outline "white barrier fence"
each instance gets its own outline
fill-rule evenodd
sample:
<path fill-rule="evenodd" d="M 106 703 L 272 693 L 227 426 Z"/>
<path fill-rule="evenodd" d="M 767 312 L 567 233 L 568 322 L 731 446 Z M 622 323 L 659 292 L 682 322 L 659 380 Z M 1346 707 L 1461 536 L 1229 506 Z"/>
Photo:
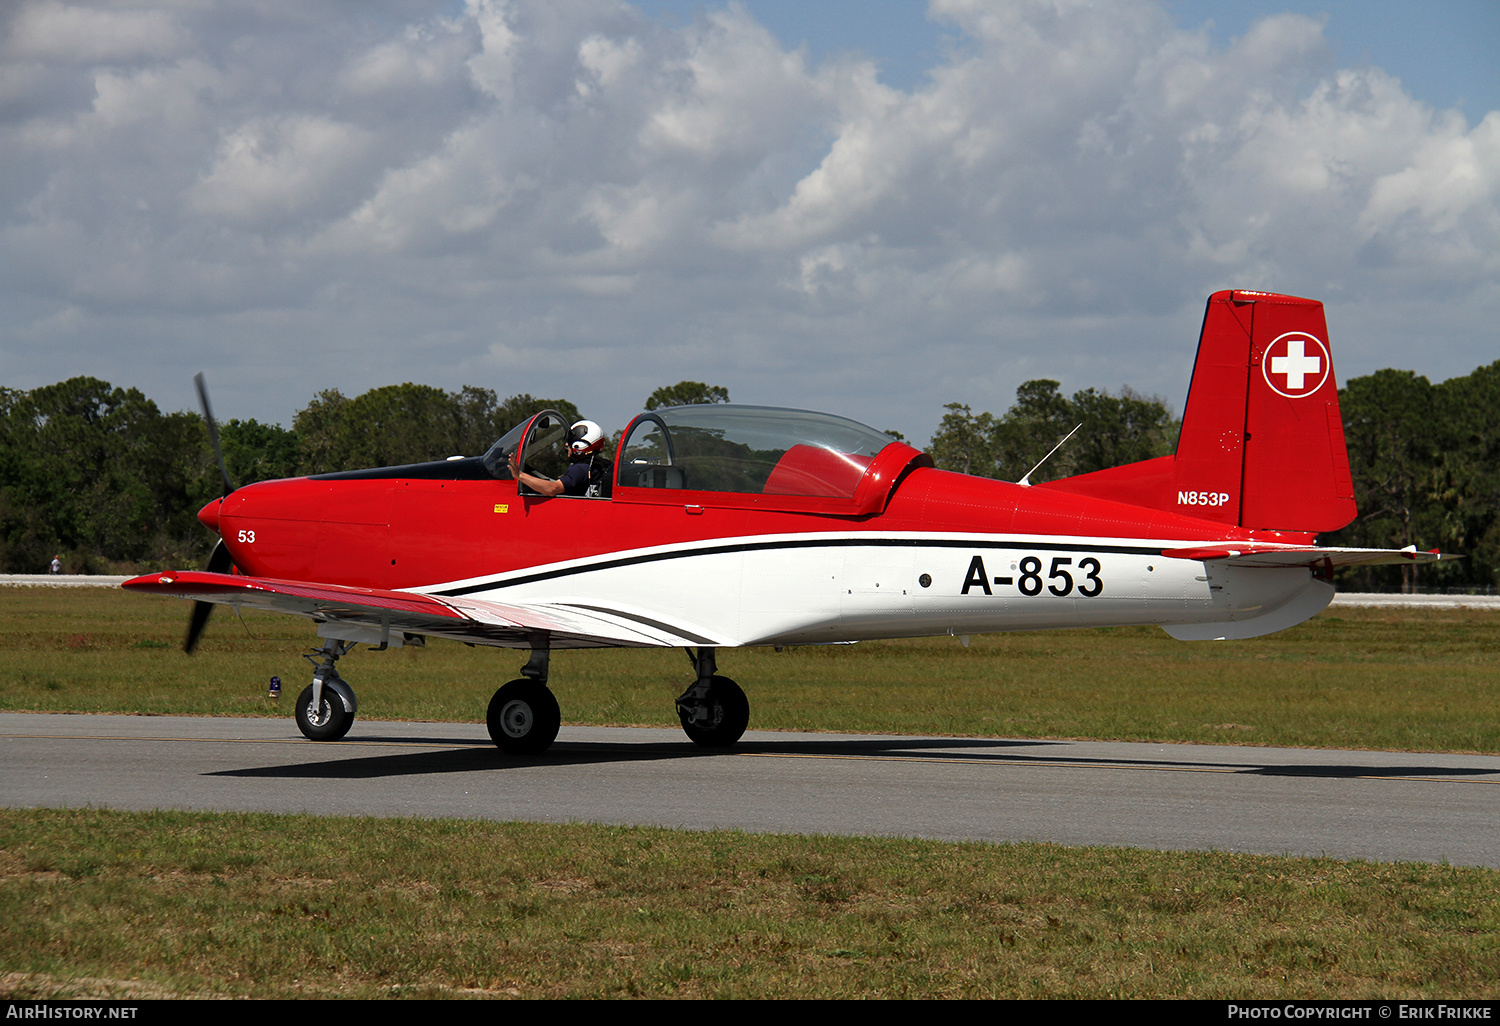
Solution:
<path fill-rule="evenodd" d="M 131 577 L 122 575 L 13 574 L 0 576 L 0 586 L 34 587 L 116 587 Z"/>

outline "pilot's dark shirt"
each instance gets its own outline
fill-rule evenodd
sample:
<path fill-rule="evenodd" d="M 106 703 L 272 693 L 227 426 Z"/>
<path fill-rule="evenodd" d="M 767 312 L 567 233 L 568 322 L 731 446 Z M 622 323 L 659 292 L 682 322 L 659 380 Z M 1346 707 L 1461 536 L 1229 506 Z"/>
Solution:
<path fill-rule="evenodd" d="M 574 496 L 581 496 L 585 494 L 589 483 L 591 467 L 591 460 L 582 460 L 570 464 L 558 479 L 564 486 L 563 494 Z"/>
<path fill-rule="evenodd" d="M 571 496 L 583 496 L 588 494 L 589 485 L 598 485 L 598 490 L 595 494 L 607 497 L 610 493 L 610 481 L 613 464 L 610 460 L 597 456 L 571 463 L 558 479 L 564 486 L 563 494 Z"/>
<path fill-rule="evenodd" d="M 563 494 L 573 496 L 583 496 L 589 494 L 590 485 L 598 486 L 595 496 L 609 497 L 611 491 L 610 487 L 613 465 L 612 461 L 595 455 L 589 459 L 571 463 L 559 478 L 564 486 Z"/>

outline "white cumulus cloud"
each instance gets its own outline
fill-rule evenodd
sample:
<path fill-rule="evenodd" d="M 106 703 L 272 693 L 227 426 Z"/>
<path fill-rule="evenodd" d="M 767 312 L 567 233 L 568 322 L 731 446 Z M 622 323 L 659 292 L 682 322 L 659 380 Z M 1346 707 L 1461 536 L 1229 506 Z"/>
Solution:
<path fill-rule="evenodd" d="M 1318 21 L 1290 14 L 1263 19 L 1225 48 L 1176 27 L 1161 4 L 1145 0 L 933 0 L 931 12 L 955 37 L 920 85 L 905 91 L 881 81 L 874 63 L 849 53 L 818 63 L 782 44 L 740 7 L 708 5 L 691 24 L 669 28 L 620 0 L 226 4 L 17 2 L 8 13 L 0 62 L 0 365 L 8 385 L 27 387 L 83 371 L 141 387 L 170 406 L 191 405 L 184 366 L 203 366 L 235 385 L 215 388 L 227 415 L 285 419 L 320 387 L 355 391 L 404 379 L 564 396 L 617 427 L 656 386 L 688 377 L 728 385 L 737 400 L 827 408 L 925 438 L 950 400 L 999 411 L 1026 377 L 1058 377 L 1067 389 L 1127 384 L 1180 402 L 1204 296 L 1224 286 L 1278 290 L 1325 299 L 1343 375 L 1398 364 L 1441 377 L 1493 360 L 1500 277 L 1500 111 L 1476 119 L 1420 104 L 1382 69 L 1338 67 Z"/>

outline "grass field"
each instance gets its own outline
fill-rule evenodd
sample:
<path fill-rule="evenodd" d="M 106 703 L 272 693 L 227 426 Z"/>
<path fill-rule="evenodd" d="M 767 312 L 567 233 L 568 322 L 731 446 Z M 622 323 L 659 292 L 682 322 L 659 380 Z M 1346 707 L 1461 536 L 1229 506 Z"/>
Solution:
<path fill-rule="evenodd" d="M 0 992 L 7 996 L 648 997 L 1073 997 L 1494 998 L 1500 992 L 1500 873 L 1442 866 L 1018 844 L 994 845 L 585 826 L 178 813 L 0 812 Z"/>
<path fill-rule="evenodd" d="M 997 845 L 528 824 L 152 812 L 0 810 L 0 995 L 8 997 L 911 997 L 1500 998 L 1500 872 L 1443 866 L 1015 844 Z M 1256 641 L 1190 645 L 1145 628 L 976 637 L 967 650 L 952 639 L 721 654 L 721 667 L 751 694 L 752 727 L 1040 737 L 1074 737 L 1497 752 L 1496 650 L 1500 615 L 1482 612 L 1350 610 Z M 297 654 L 314 643 L 311 625 L 287 617 L 218 615 L 195 658 L 179 652 L 187 606 L 105 590 L 0 589 L 0 703 L 5 709 L 284 716 L 309 672 Z M 434 642 L 429 648 L 349 655 L 340 668 L 359 691 L 362 717 L 478 721 L 495 686 L 515 675 L 521 654 Z M 568 723 L 668 725 L 689 666 L 679 651 L 559 653 L 552 677 Z M 263 694 L 272 673 L 287 683 L 278 709 Z"/>
<path fill-rule="evenodd" d="M 1031 737 L 1053 737 L 1500 752 L 1500 614 L 1485 611 L 1354 609 L 1325 614 L 1280 634 L 1239 642 L 1183 643 L 1152 627 L 976 636 L 968 649 L 952 638 L 774 650 L 723 650 L 720 671 L 738 680 L 751 698 L 751 728 Z M 0 706 L 6 709 L 223 715 L 290 715 L 292 701 L 311 676 L 300 655 L 317 642 L 310 623 L 296 618 L 247 612 L 243 624 L 222 606 L 193 658 L 180 652 L 188 604 L 109 590 L 0 588 Z M 361 718 L 479 721 L 495 688 L 518 674 L 522 653 L 441 642 L 378 653 L 360 647 L 339 664 L 359 696 Z M 676 726 L 672 702 L 690 680 L 688 660 L 678 650 L 603 650 L 555 654 L 551 678 L 567 723 Z M 276 705 L 264 696 L 271 675 L 281 676 L 287 694 Z"/>

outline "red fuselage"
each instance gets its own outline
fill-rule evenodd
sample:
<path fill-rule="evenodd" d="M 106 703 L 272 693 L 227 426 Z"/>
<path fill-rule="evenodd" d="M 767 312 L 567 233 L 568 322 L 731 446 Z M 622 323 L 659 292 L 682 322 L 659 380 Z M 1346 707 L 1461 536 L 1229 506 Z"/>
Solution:
<path fill-rule="evenodd" d="M 611 499 L 520 496 L 515 481 L 415 479 L 398 475 L 361 479 L 296 478 L 249 485 L 206 507 L 199 517 L 221 533 L 240 572 L 251 576 L 382 589 L 410 589 L 612 553 L 719 539 L 830 532 L 918 532 L 973 536 L 1017 535 L 1074 538 L 1126 538 L 1177 543 L 1242 540 L 1311 544 L 1311 534 L 1258 532 L 1173 513 L 916 466 L 907 470 L 905 459 L 875 495 L 858 503 L 783 496 L 618 487 Z"/>

